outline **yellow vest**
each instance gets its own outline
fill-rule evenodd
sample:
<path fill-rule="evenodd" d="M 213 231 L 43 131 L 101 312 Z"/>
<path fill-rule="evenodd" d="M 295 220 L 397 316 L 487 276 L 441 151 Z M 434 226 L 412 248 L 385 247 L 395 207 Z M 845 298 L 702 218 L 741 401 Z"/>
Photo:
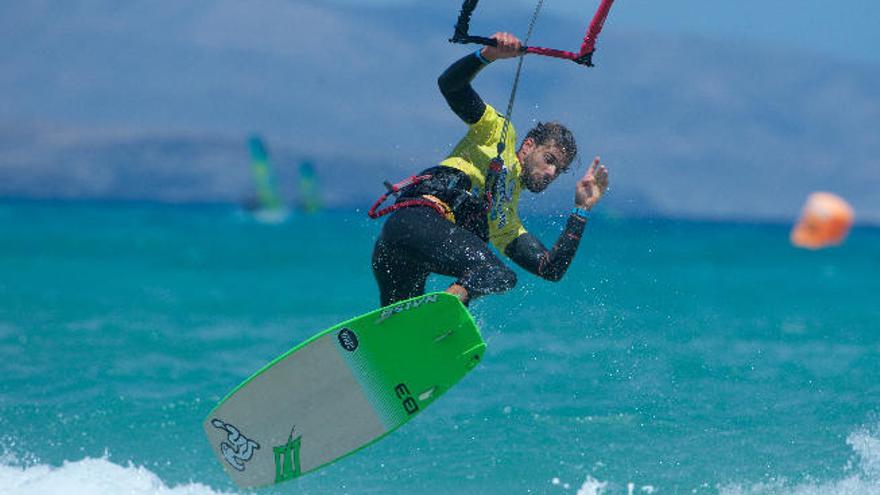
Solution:
<path fill-rule="evenodd" d="M 500 141 L 504 118 L 491 105 L 487 105 L 484 113 L 478 122 L 470 125 L 468 132 L 459 142 L 448 157 L 439 164 L 455 168 L 469 175 L 472 185 L 471 194 L 477 197 L 484 195 L 485 179 L 490 161 L 497 156 L 497 145 Z M 526 232 L 519 218 L 517 210 L 522 187 L 520 177 L 523 168 L 516 155 L 516 133 L 511 123 L 507 132 L 505 148 L 502 156 L 505 166 L 498 181 L 498 197 L 494 198 L 492 207 L 488 213 L 489 240 L 502 254 L 509 243 Z"/>

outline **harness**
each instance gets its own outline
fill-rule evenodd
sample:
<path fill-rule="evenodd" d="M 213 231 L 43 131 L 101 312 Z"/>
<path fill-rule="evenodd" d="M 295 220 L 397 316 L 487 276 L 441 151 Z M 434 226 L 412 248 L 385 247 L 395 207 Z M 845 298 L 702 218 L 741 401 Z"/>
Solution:
<path fill-rule="evenodd" d="M 431 179 L 432 175 L 421 175 L 419 176 L 411 176 L 395 184 L 385 181 L 384 184 L 387 190 L 372 206 L 368 212 L 368 216 L 372 219 L 377 219 L 394 211 L 404 208 L 415 206 L 424 206 L 432 208 L 439 214 L 448 220 L 454 223 L 455 219 L 452 209 L 444 202 L 435 196 L 431 195 L 422 195 L 421 198 L 415 198 L 397 202 L 391 205 L 381 209 L 378 208 L 392 195 L 397 197 L 402 189 L 424 182 Z"/>

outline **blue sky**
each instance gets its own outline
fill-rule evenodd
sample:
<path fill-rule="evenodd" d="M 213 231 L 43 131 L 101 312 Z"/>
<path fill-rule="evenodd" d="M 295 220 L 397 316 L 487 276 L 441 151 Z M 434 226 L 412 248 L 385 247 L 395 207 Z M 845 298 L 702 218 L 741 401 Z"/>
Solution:
<path fill-rule="evenodd" d="M 611 21 L 620 28 L 671 34 L 688 34 L 765 46 L 770 49 L 804 51 L 857 62 L 880 64 L 880 0 L 677 0 L 669 3 L 656 0 L 618 0 L 614 7 Z M 545 0 L 543 8 L 547 11 L 564 12 L 571 16 L 585 15 L 585 23 L 592 13 L 599 0 Z M 519 5 L 526 16 L 536 4 L 533 0 L 481 0 L 483 6 L 504 1 Z M 370 4 L 380 6 L 399 4 L 418 4 L 419 0 L 371 0 Z M 364 5 L 363 0 L 330 0 L 331 2 Z M 459 0 L 446 0 L 453 10 L 459 7 Z"/>

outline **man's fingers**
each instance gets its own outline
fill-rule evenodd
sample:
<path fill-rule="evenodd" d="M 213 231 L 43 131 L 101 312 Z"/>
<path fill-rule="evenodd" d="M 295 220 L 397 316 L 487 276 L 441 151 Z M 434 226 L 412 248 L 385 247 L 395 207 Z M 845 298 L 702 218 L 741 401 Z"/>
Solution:
<path fill-rule="evenodd" d="M 608 183 L 608 173 L 607 169 L 602 165 L 596 173 L 596 179 L 599 186 L 603 190 L 607 189 Z"/>
<path fill-rule="evenodd" d="M 601 199 L 605 192 L 608 186 L 608 172 L 605 166 L 601 164 L 599 156 L 596 156 L 581 179 L 576 182 L 576 201 L 584 201 L 591 206 Z"/>
<path fill-rule="evenodd" d="M 591 164 L 586 171 L 582 180 L 584 180 L 591 176 L 595 176 L 595 174 L 597 167 L 601 167 L 600 164 L 600 158 L 601 157 L 597 156 L 593 159 Z"/>
<path fill-rule="evenodd" d="M 578 181 L 578 185 L 586 190 L 591 195 L 600 194 L 606 190 L 608 186 L 608 172 L 604 165 L 599 164 L 599 159 L 597 156 L 582 179 Z"/>
<path fill-rule="evenodd" d="M 492 37 L 497 41 L 497 49 L 507 54 L 513 54 L 518 53 L 521 47 L 521 42 L 512 34 L 504 32 L 497 32 Z"/>
<path fill-rule="evenodd" d="M 502 37 L 502 41 L 505 49 L 509 51 L 513 49 L 517 41 L 515 37 L 508 33 L 504 33 Z"/>

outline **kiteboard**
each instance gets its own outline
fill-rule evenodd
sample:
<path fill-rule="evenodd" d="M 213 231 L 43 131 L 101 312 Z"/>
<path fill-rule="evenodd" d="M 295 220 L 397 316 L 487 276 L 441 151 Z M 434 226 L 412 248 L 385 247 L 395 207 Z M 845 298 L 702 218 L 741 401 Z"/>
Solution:
<path fill-rule="evenodd" d="M 231 391 L 206 417 L 203 427 L 212 448 L 227 473 L 240 488 L 253 488 L 283 482 L 313 471 L 372 444 L 410 420 L 455 384 L 478 363 L 486 347 L 471 315 L 454 295 L 438 292 L 406 300 L 344 322 L 314 336 L 275 359 Z"/>

